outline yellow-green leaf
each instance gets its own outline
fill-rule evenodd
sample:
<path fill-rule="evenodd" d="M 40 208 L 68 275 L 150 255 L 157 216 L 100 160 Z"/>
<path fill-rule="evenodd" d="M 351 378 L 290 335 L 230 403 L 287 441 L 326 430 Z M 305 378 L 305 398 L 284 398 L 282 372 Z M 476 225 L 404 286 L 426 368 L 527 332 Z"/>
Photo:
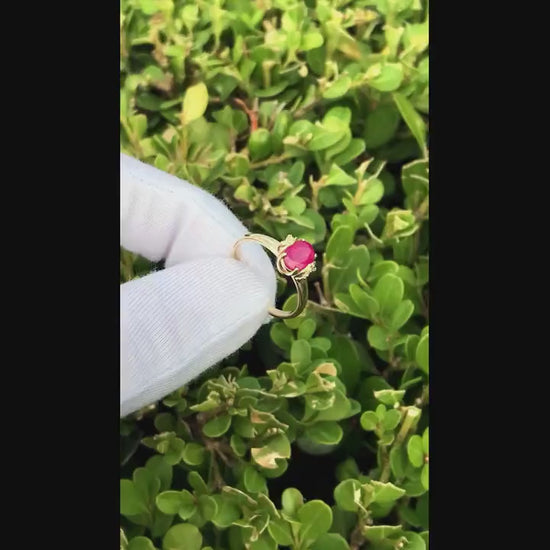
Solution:
<path fill-rule="evenodd" d="M 208 91 L 206 85 L 201 82 L 188 88 L 185 93 L 183 101 L 182 120 L 182 124 L 186 125 L 202 116 L 206 110 L 208 103 Z"/>

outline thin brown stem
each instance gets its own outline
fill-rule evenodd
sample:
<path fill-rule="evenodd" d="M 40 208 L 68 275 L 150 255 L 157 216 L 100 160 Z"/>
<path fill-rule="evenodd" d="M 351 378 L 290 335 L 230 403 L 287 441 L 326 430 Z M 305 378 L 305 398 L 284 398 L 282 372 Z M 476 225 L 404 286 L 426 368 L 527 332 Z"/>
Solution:
<path fill-rule="evenodd" d="M 364 523 L 364 518 L 360 518 L 357 524 L 353 530 L 350 536 L 350 550 L 359 550 L 364 544 L 366 540 L 363 535 Z"/>
<path fill-rule="evenodd" d="M 329 303 L 326 299 L 321 288 L 321 286 L 319 282 L 318 281 L 314 283 L 314 284 L 319 300 L 320 305 L 324 307 L 328 307 Z"/>
<path fill-rule="evenodd" d="M 390 471 L 389 452 L 386 446 L 381 447 L 382 459 L 382 466 L 379 481 L 383 483 L 388 483 L 390 476 Z"/>
<path fill-rule="evenodd" d="M 233 101 L 243 109 L 249 118 L 250 122 L 250 133 L 254 132 L 258 127 L 258 123 L 257 104 L 254 108 L 250 109 L 242 99 L 238 98 L 233 98 Z"/>

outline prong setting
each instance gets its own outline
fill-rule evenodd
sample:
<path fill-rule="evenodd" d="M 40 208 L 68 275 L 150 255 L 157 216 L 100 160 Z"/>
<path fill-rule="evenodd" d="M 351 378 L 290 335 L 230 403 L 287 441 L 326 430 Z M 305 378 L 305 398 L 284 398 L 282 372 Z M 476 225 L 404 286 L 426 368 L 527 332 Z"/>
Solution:
<path fill-rule="evenodd" d="M 285 257 L 287 257 L 287 250 L 298 243 L 303 243 L 303 247 L 307 246 L 313 251 L 311 245 L 306 241 L 297 239 L 291 235 L 287 235 L 285 239 L 279 243 L 277 254 L 276 264 L 278 271 L 282 274 L 293 278 L 296 280 L 305 280 L 316 268 L 315 261 L 317 254 L 313 253 L 313 259 L 303 267 L 298 267 L 291 269 L 285 264 Z"/>

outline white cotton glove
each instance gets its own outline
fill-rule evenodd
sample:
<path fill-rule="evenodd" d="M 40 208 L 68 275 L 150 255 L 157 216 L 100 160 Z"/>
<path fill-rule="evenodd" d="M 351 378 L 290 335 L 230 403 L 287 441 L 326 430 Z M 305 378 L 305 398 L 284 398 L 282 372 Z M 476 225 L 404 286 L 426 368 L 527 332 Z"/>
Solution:
<path fill-rule="evenodd" d="M 121 245 L 128 250 L 139 254 L 152 261 L 165 260 L 165 269 L 121 285 L 121 372 L 120 415 L 124 416 L 156 401 L 188 382 L 247 342 L 269 317 L 266 310 L 275 303 L 276 277 L 270 259 L 259 244 L 244 242 L 239 249 L 240 261 L 232 257 L 233 244 L 248 231 L 222 202 L 201 189 L 153 167 L 121 154 Z"/>

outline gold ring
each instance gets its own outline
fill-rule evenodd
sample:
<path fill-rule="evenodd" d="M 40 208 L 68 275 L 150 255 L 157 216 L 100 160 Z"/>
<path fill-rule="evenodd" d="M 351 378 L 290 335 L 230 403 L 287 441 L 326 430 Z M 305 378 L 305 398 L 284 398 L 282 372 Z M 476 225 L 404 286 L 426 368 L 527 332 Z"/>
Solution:
<path fill-rule="evenodd" d="M 292 311 L 285 311 L 271 307 L 267 310 L 271 315 L 278 318 L 292 318 L 298 316 L 306 306 L 308 298 L 307 278 L 311 272 L 315 270 L 315 261 L 316 255 L 311 244 L 308 242 L 289 235 L 281 242 L 271 237 L 259 234 L 248 234 L 236 241 L 233 250 L 234 257 L 239 260 L 237 247 L 244 241 L 255 241 L 275 255 L 277 270 L 283 275 L 290 277 L 294 282 L 297 292 L 297 307 Z"/>

